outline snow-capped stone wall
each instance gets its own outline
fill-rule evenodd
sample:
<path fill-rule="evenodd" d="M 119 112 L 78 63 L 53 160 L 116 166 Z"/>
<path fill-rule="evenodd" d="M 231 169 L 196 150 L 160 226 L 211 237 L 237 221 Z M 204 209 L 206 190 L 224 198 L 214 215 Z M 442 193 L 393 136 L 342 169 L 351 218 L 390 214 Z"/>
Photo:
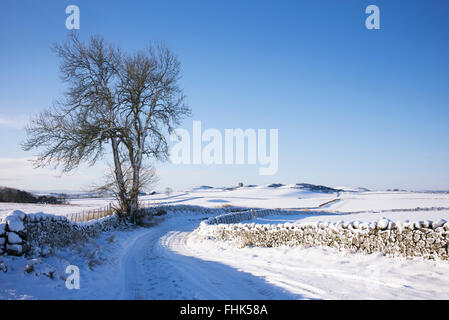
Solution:
<path fill-rule="evenodd" d="M 53 247 L 57 247 L 64 246 L 82 241 L 94 236 L 101 232 L 111 230 L 119 226 L 120 222 L 117 216 L 115 215 L 83 223 L 76 223 L 69 220 L 63 216 L 58 216 L 41 213 L 31 214 L 26 214 L 19 210 L 15 210 L 8 214 L 0 223 L 0 254 L 6 253 L 10 255 L 21 255 L 27 252 L 31 251 L 38 254 L 43 253 Z"/>
<path fill-rule="evenodd" d="M 21 255 L 27 249 L 25 244 L 26 238 L 25 227 L 23 222 L 25 215 L 22 211 L 13 211 L 3 219 L 0 223 L 0 254 L 7 253 L 13 255 Z"/>
<path fill-rule="evenodd" d="M 436 259 L 449 260 L 449 222 L 442 220 L 434 222 L 430 221 L 407 222 L 401 224 L 385 219 L 370 223 L 351 222 L 294 224 L 289 223 L 277 225 L 238 223 L 252 216 L 266 215 L 267 211 L 260 210 L 262 212 L 255 211 L 212 218 L 202 224 L 200 228 L 201 233 L 214 236 L 218 240 L 231 241 L 242 247 L 247 246 L 274 247 L 283 246 L 328 246 L 339 250 L 369 254 L 377 252 L 393 256 L 400 256 L 408 258 L 419 257 L 427 259 Z"/>

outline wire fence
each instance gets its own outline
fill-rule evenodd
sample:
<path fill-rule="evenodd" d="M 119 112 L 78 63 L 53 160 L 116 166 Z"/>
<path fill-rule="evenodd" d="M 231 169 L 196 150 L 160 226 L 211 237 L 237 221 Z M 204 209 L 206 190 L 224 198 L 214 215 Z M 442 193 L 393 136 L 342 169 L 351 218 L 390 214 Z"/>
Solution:
<path fill-rule="evenodd" d="M 81 212 L 69 214 L 67 217 L 70 221 L 77 222 L 85 222 L 93 220 L 97 220 L 105 217 L 113 215 L 116 211 L 114 207 L 112 202 L 107 205 L 107 206 L 99 208 L 92 209 L 86 210 L 82 210 Z M 139 208 L 147 208 L 155 204 L 148 200 L 143 201 L 139 201 Z"/>
<path fill-rule="evenodd" d="M 82 210 L 81 212 L 69 214 L 67 218 L 72 221 L 75 222 L 87 222 L 87 221 L 100 219 L 104 217 L 109 216 L 114 214 L 115 210 L 113 207 L 112 203 L 109 203 L 108 205 L 104 207 L 87 210 Z"/>

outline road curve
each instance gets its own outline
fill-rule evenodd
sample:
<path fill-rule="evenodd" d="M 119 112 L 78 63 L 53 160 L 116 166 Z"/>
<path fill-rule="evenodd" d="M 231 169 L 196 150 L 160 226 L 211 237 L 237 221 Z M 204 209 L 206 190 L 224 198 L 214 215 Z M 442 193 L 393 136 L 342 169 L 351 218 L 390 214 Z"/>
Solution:
<path fill-rule="evenodd" d="M 176 249 L 185 249 L 187 237 L 199 224 L 203 216 L 188 214 L 180 216 L 168 216 L 156 226 L 144 230 L 135 237 L 121 260 L 124 280 L 123 289 L 123 299 L 237 299 L 295 299 L 299 297 L 283 289 L 266 282 L 263 278 L 241 271 L 221 263 L 204 260 L 179 254 Z"/>

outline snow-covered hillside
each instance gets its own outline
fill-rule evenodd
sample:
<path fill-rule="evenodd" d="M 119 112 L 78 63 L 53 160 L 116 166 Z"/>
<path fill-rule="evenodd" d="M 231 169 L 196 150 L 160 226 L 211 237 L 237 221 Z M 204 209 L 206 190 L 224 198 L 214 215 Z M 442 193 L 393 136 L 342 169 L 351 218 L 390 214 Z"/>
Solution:
<path fill-rule="evenodd" d="M 422 207 L 449 207 L 449 193 L 411 192 L 371 191 L 346 191 L 329 193 L 319 192 L 314 192 L 296 187 L 296 185 L 287 185 L 276 188 L 267 186 L 245 187 L 228 190 L 222 188 L 202 189 L 196 189 L 175 193 L 169 197 L 162 195 L 147 196 L 143 198 L 157 203 L 176 204 L 186 204 L 199 205 L 207 207 L 215 207 L 221 205 L 228 205 L 249 207 L 290 209 L 315 208 L 327 202 L 336 199 L 340 200 L 323 207 L 327 210 L 343 212 L 368 211 L 374 211 L 392 209 L 400 209 Z"/>
<path fill-rule="evenodd" d="M 333 213 L 357 213 L 359 219 L 378 219 L 378 215 L 370 213 L 381 212 L 382 216 L 393 215 L 392 210 L 396 211 L 392 219 L 398 217 L 402 219 L 407 217 L 416 218 L 424 214 L 430 217 L 440 217 L 447 216 L 449 209 L 449 193 L 411 192 L 365 191 L 347 189 L 347 191 L 326 193 L 322 192 L 315 192 L 301 188 L 294 184 L 276 187 L 272 187 L 268 185 L 261 186 L 234 188 L 221 188 L 201 187 L 174 193 L 170 195 L 160 194 L 149 196 L 143 196 L 139 199 L 147 205 L 197 205 L 211 208 L 225 206 L 235 206 L 239 207 L 302 210 L 318 210 Z M 114 201 L 114 198 L 81 198 L 69 200 L 69 205 L 22 204 L 14 203 L 0 203 L 0 217 L 12 210 L 20 210 L 28 213 L 43 212 L 58 215 L 66 215 L 92 209 L 103 207 Z M 405 213 L 399 213 L 400 209 L 413 210 L 419 207 L 421 211 L 412 211 Z M 428 209 L 425 213 L 421 209 Z"/>

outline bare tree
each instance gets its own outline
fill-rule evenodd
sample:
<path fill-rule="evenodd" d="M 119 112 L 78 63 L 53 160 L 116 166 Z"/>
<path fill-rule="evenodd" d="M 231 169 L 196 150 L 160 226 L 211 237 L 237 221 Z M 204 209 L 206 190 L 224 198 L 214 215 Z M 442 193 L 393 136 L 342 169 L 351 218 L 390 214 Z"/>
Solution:
<path fill-rule="evenodd" d="M 169 187 L 166 187 L 165 192 L 165 193 L 167 197 L 171 195 L 173 193 L 173 189 Z"/>
<path fill-rule="evenodd" d="M 144 159 L 166 160 L 168 156 L 168 146 L 166 137 L 180 122 L 182 118 L 190 114 L 190 109 L 184 103 L 185 97 L 179 84 L 180 74 L 180 64 L 175 55 L 162 44 L 151 46 L 148 50 L 130 54 L 124 53 L 119 48 L 106 44 L 102 37 L 92 37 L 87 44 L 82 43 L 76 34 L 71 34 L 67 42 L 53 46 L 53 50 L 61 60 L 60 70 L 63 81 L 69 85 L 63 100 L 57 101 L 54 106 L 33 118 L 27 128 L 27 138 L 23 145 L 24 150 L 41 149 L 35 162 L 36 166 L 61 166 L 64 172 L 69 172 L 78 167 L 80 163 L 85 162 L 92 165 L 105 156 L 107 150 L 111 150 L 114 166 L 113 175 L 122 214 L 134 218 L 138 208 L 138 198 L 144 176 Z"/>

